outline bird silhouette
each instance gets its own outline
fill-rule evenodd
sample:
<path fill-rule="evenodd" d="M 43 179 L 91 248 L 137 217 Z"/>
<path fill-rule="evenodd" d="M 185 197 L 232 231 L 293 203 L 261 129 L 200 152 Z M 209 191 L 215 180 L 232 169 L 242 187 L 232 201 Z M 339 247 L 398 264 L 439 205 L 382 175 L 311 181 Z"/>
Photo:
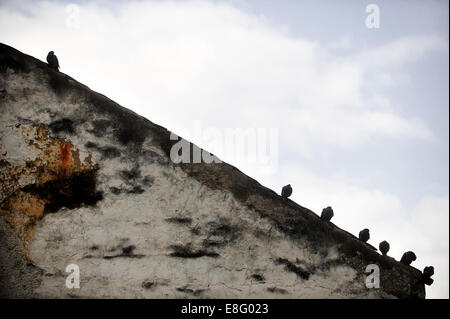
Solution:
<path fill-rule="evenodd" d="M 387 241 L 383 241 L 379 244 L 379 248 L 382 254 L 383 255 L 387 255 L 388 251 L 389 251 L 390 247 L 389 243 Z"/>
<path fill-rule="evenodd" d="M 329 206 L 322 210 L 321 217 L 322 220 L 327 221 L 327 222 L 331 220 L 334 215 L 333 209 Z"/>
<path fill-rule="evenodd" d="M 428 277 L 423 277 L 423 281 L 425 285 L 426 283 L 426 285 L 431 286 L 433 284 L 434 280 L 432 278 Z"/>
<path fill-rule="evenodd" d="M 287 197 L 291 196 L 293 190 L 292 189 L 291 185 L 289 184 L 287 185 L 282 188 L 281 195 L 284 198 L 289 198 Z"/>
<path fill-rule="evenodd" d="M 423 275 L 427 277 L 430 277 L 434 275 L 434 267 L 432 266 L 428 266 L 426 267 L 425 267 L 423 271 Z"/>
<path fill-rule="evenodd" d="M 432 266 L 429 266 L 425 267 L 422 274 L 422 278 L 424 283 L 425 284 L 430 286 L 434 281 L 431 277 L 434 273 L 434 267 Z"/>
<path fill-rule="evenodd" d="M 47 60 L 48 64 L 51 68 L 56 70 L 57 72 L 59 69 L 59 62 L 56 55 L 54 55 L 54 51 L 50 51 L 47 56 Z"/>
<path fill-rule="evenodd" d="M 359 233 L 359 239 L 364 242 L 367 242 L 370 238 L 369 228 L 368 230 L 367 228 L 362 230 Z"/>
<path fill-rule="evenodd" d="M 409 265 L 418 258 L 416 256 L 413 251 L 408 251 L 404 253 L 400 261 L 400 262 L 404 264 Z"/>

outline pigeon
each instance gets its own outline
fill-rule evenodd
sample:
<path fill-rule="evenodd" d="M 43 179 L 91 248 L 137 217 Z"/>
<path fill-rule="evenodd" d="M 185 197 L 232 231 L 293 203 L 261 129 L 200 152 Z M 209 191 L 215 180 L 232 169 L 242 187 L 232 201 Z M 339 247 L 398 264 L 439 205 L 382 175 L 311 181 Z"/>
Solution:
<path fill-rule="evenodd" d="M 426 285 L 431 286 L 433 284 L 434 280 L 432 278 L 428 277 L 423 277 L 423 281 L 425 285 L 426 283 Z"/>
<path fill-rule="evenodd" d="M 434 275 L 434 267 L 432 266 L 428 266 L 424 268 L 423 272 L 422 277 L 424 284 L 429 285 L 427 286 L 433 285 L 431 284 L 435 281 L 430 277 Z"/>
<path fill-rule="evenodd" d="M 292 189 L 291 185 L 289 184 L 287 185 L 282 188 L 281 195 L 284 198 L 289 198 L 287 197 L 291 196 L 293 190 Z"/>
<path fill-rule="evenodd" d="M 415 261 L 417 257 L 416 256 L 413 251 L 408 251 L 404 253 L 400 261 L 400 262 L 404 264 L 409 265 L 414 261 Z"/>
<path fill-rule="evenodd" d="M 334 215 L 333 209 L 329 206 L 322 210 L 321 217 L 322 220 L 327 221 L 327 222 L 331 220 Z"/>
<path fill-rule="evenodd" d="M 382 255 L 387 255 L 388 251 L 389 251 L 390 247 L 389 243 L 386 241 L 382 241 L 379 245 L 379 250 L 381 251 Z"/>
<path fill-rule="evenodd" d="M 359 239 L 364 242 L 367 242 L 370 238 L 369 228 L 368 230 L 367 228 L 362 230 L 359 233 Z"/>
<path fill-rule="evenodd" d="M 47 56 L 47 61 L 49 66 L 57 71 L 58 71 L 59 67 L 59 63 L 57 58 L 55 54 L 54 56 L 54 51 L 50 51 Z"/>
<path fill-rule="evenodd" d="M 425 267 L 423 271 L 423 275 L 427 277 L 430 277 L 434 275 L 434 267 L 432 266 L 428 266 L 426 267 Z"/>

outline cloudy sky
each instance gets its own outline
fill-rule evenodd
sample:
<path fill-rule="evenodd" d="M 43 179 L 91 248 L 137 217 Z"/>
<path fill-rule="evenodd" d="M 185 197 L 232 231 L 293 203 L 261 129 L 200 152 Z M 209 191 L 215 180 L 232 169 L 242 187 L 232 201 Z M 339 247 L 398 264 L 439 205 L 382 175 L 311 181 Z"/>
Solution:
<path fill-rule="evenodd" d="M 334 223 L 354 234 L 367 227 L 371 230 L 370 244 L 376 245 L 386 239 L 391 245 L 390 255 L 398 259 L 406 250 L 414 250 L 419 259 L 412 264 L 421 270 L 428 265 L 435 265 L 435 283 L 426 289 L 428 298 L 449 298 L 449 64 L 449 1 L 333 1 L 252 1 L 248 0 L 212 1 L 80 1 L 69 2 L 9 1 L 1 0 L 0 5 L 0 41 L 44 61 L 48 50 L 54 50 L 60 61 L 61 71 L 125 106 L 214 153 L 271 189 L 278 191 L 289 182 L 294 188 L 292 200 L 320 214 L 323 207 L 332 206 L 335 212 Z M 259 157 L 241 156 L 226 147 L 227 133 L 234 129 L 256 132 Z M 366 6 L 371 3 L 379 7 L 379 28 L 368 28 Z M 256 144 L 246 143 L 246 151 Z"/>

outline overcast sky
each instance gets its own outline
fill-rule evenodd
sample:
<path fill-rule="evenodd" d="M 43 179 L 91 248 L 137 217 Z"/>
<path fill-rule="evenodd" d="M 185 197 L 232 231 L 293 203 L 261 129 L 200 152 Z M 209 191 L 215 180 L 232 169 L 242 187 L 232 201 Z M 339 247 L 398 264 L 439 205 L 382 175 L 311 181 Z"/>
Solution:
<path fill-rule="evenodd" d="M 324 207 L 331 205 L 335 211 L 334 223 L 354 234 L 367 227 L 371 230 L 370 243 L 378 248 L 379 241 L 386 240 L 391 244 L 390 255 L 398 259 L 406 250 L 413 250 L 419 259 L 412 264 L 421 270 L 428 265 L 435 266 L 434 284 L 427 288 L 427 298 L 449 298 L 449 36 L 449 1 L 251 1 L 247 0 L 221 1 L 86 1 L 72 2 L 2 1 L 0 5 L 0 41 L 44 61 L 49 50 L 54 50 L 60 61 L 61 71 L 134 111 L 205 148 L 277 192 L 289 182 L 294 190 L 291 199 L 319 214 Z M 259 129 L 257 136 L 267 141 L 270 164 L 255 163 L 227 152 L 220 141 L 229 129 Z M 368 28 L 366 6 L 371 3 L 379 5 L 379 28 Z M 209 138 L 197 134 L 199 127 Z"/>

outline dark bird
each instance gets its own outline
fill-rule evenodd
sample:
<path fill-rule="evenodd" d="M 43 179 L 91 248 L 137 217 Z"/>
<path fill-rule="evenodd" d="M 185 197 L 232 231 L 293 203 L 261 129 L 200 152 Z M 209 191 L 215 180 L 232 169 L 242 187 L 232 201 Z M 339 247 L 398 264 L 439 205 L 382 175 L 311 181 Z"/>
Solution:
<path fill-rule="evenodd" d="M 428 266 L 426 267 L 425 267 L 423 271 L 423 275 L 427 277 L 430 277 L 434 275 L 434 267 L 432 266 Z"/>
<path fill-rule="evenodd" d="M 423 281 L 425 285 L 426 283 L 426 285 L 431 286 L 433 284 L 434 280 L 432 278 L 428 277 L 423 277 Z"/>
<path fill-rule="evenodd" d="M 434 281 L 431 277 L 434 273 L 434 267 L 432 266 L 429 266 L 425 267 L 422 274 L 422 277 L 424 284 L 431 286 Z"/>
<path fill-rule="evenodd" d="M 329 206 L 322 210 L 321 217 L 322 220 L 327 221 L 327 222 L 331 220 L 334 215 L 333 209 Z"/>
<path fill-rule="evenodd" d="M 400 262 L 404 264 L 409 265 L 414 261 L 415 261 L 417 257 L 416 256 L 413 251 L 408 251 L 404 253 L 400 261 Z"/>
<path fill-rule="evenodd" d="M 293 190 L 292 189 L 291 185 L 289 184 L 287 185 L 282 188 L 281 195 L 284 198 L 289 198 L 287 197 L 291 196 Z"/>
<path fill-rule="evenodd" d="M 359 239 L 364 242 L 367 242 L 370 238 L 369 228 L 368 230 L 367 228 L 362 230 L 359 233 Z"/>
<path fill-rule="evenodd" d="M 59 70 L 59 63 L 56 55 L 54 55 L 54 51 L 50 51 L 47 56 L 47 61 L 49 66 L 57 71 Z"/>
<path fill-rule="evenodd" d="M 389 251 L 390 247 L 389 243 L 386 241 L 382 241 L 379 245 L 379 250 L 381 251 L 382 255 L 387 255 L 388 251 Z"/>

